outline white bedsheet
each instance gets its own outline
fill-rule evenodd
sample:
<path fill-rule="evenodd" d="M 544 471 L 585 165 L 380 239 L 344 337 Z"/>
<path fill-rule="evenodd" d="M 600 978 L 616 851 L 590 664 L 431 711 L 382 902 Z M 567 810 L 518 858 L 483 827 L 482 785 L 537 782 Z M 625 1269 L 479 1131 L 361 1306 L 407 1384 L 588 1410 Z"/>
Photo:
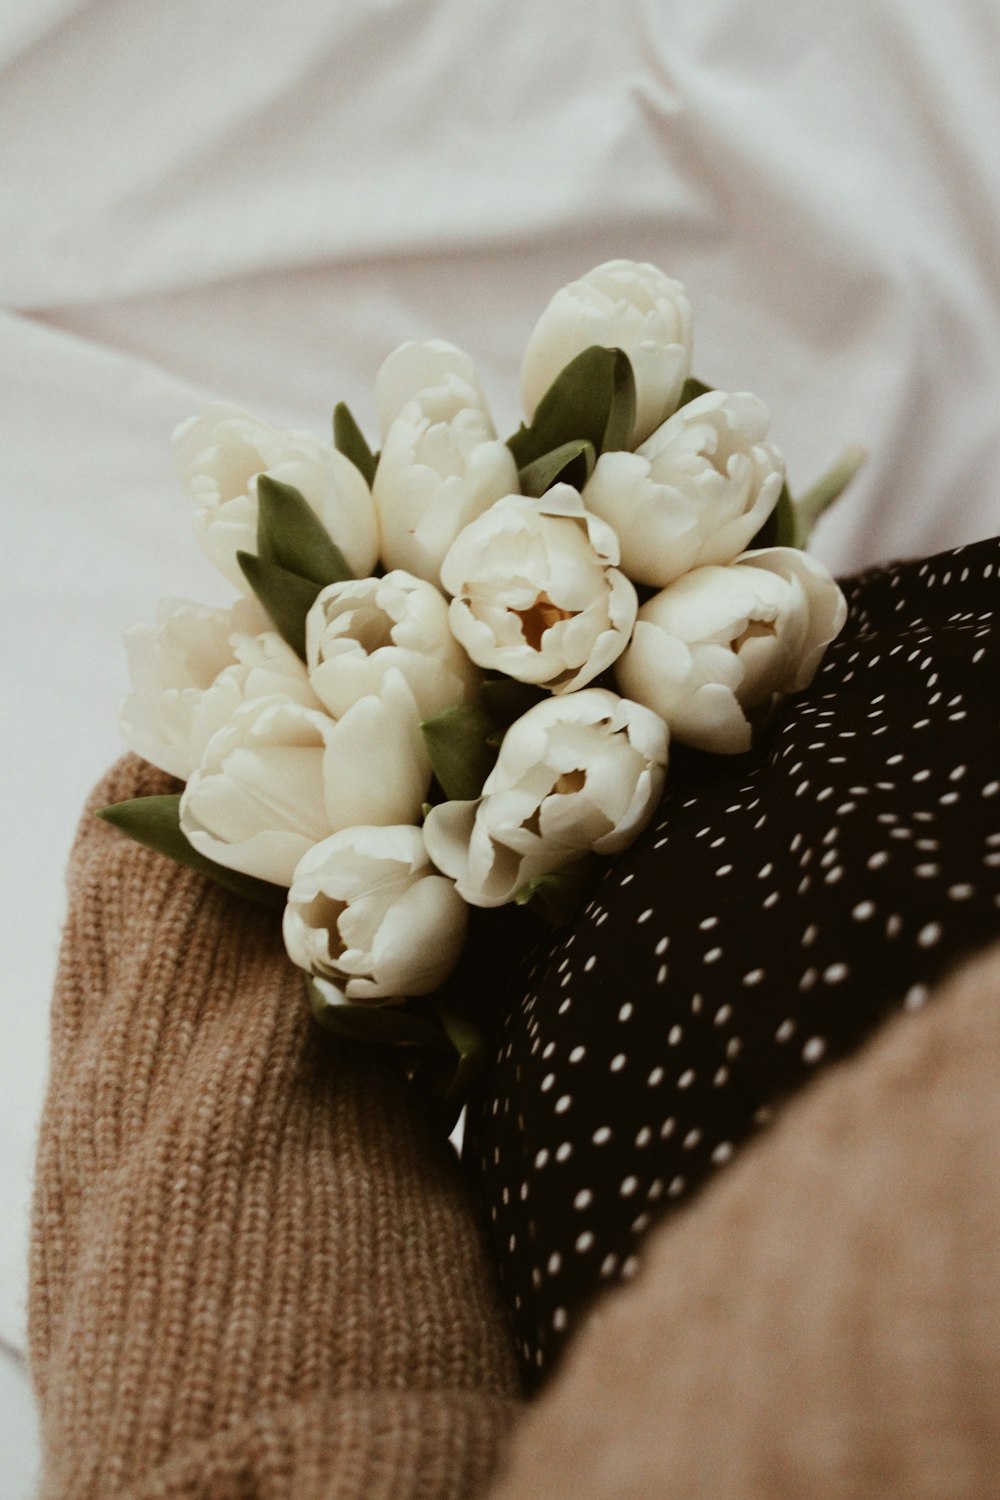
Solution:
<path fill-rule="evenodd" d="M 446 336 L 476 355 L 501 428 L 515 425 L 516 366 L 532 322 L 556 286 L 611 255 L 651 259 L 687 283 L 696 311 L 696 371 L 711 384 L 756 390 L 770 404 L 793 482 L 808 483 L 848 440 L 865 442 L 873 457 L 847 502 L 823 526 L 816 550 L 838 569 L 973 540 L 999 528 L 1000 332 L 996 231 L 1000 213 L 1000 13 L 992 0 L 770 0 L 616 0 L 591 8 L 570 0 L 164 0 L 10 0 L 0 12 L 0 385 L 4 699 L 2 907 L 5 923 L 0 1031 L 0 1338 L 22 1347 L 30 1159 L 45 1070 L 47 1008 L 62 907 L 62 866 L 81 798 L 119 747 L 114 714 L 126 684 L 120 633 L 166 593 L 222 601 L 227 591 L 198 557 L 168 459 L 171 427 L 210 397 L 234 398 L 270 419 L 326 427 L 333 402 L 344 397 L 372 431 L 372 379 L 382 357 L 401 339 Z"/>

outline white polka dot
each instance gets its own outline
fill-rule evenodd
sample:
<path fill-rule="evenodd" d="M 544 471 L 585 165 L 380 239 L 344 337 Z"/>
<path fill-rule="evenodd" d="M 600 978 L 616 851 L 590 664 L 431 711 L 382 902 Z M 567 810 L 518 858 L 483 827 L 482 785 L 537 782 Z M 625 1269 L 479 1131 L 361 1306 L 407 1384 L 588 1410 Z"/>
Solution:
<path fill-rule="evenodd" d="M 682 1038 L 683 1034 L 683 1028 L 678 1024 L 674 1024 L 668 1033 L 668 1044 L 672 1046 L 678 1045 Z"/>
<path fill-rule="evenodd" d="M 637 1133 L 635 1139 L 635 1145 L 640 1148 L 645 1147 L 652 1138 L 652 1129 L 648 1126 L 643 1126 Z"/>
<path fill-rule="evenodd" d="M 922 947 L 931 947 L 939 941 L 943 930 L 938 922 L 930 922 L 921 928 L 917 935 L 917 944 Z"/>
<path fill-rule="evenodd" d="M 647 1079 L 647 1085 L 654 1088 L 662 1082 L 664 1075 L 664 1069 L 658 1065 L 652 1069 Z"/>
<path fill-rule="evenodd" d="M 853 909 L 852 914 L 856 920 L 866 920 L 874 914 L 876 908 L 874 902 L 870 900 L 865 900 L 856 904 Z"/>
<path fill-rule="evenodd" d="M 953 885 L 948 888 L 948 897 L 954 900 L 962 900 L 971 898 L 975 892 L 974 887 L 966 883 L 959 883 Z"/>
<path fill-rule="evenodd" d="M 593 1245 L 595 1241 L 595 1235 L 590 1231 L 584 1231 L 576 1238 L 575 1247 L 578 1253 L 586 1253 Z"/>
<path fill-rule="evenodd" d="M 555 1251 L 549 1257 L 547 1263 L 547 1270 L 549 1274 L 554 1275 L 558 1273 L 561 1267 L 562 1259 L 559 1252 Z"/>
<path fill-rule="evenodd" d="M 580 1061 L 586 1054 L 586 1048 L 582 1045 L 578 1045 L 571 1050 L 568 1059 L 570 1063 L 574 1064 Z"/>
<path fill-rule="evenodd" d="M 609 1066 L 611 1072 L 619 1072 L 627 1065 L 627 1055 L 624 1053 L 618 1053 L 611 1061 Z"/>
<path fill-rule="evenodd" d="M 689 1088 L 694 1081 L 696 1076 L 695 1070 L 691 1069 L 686 1069 L 680 1076 L 677 1081 L 677 1087 L 682 1090 Z"/>
<path fill-rule="evenodd" d="M 724 950 L 720 947 L 716 946 L 708 950 L 703 957 L 704 964 L 711 964 L 718 961 L 723 955 Z"/>
<path fill-rule="evenodd" d="M 635 1275 L 638 1268 L 639 1262 L 637 1257 L 633 1255 L 626 1258 L 622 1265 L 621 1272 L 622 1279 L 631 1279 Z"/>
<path fill-rule="evenodd" d="M 541 1080 L 540 1089 L 543 1093 L 549 1091 L 553 1086 L 555 1082 L 555 1073 L 549 1073 Z"/>
<path fill-rule="evenodd" d="M 665 936 L 660 938 L 655 947 L 655 954 L 659 957 L 666 951 L 669 945 L 669 936 Z"/>
<path fill-rule="evenodd" d="M 699 928 L 702 930 L 708 930 L 714 927 L 718 924 L 719 918 L 716 916 L 710 916 L 699 922 Z"/>
<path fill-rule="evenodd" d="M 819 1036 L 813 1036 L 803 1046 L 802 1053 L 803 1059 L 809 1063 L 819 1062 L 825 1054 L 827 1046 L 825 1039 Z"/>
<path fill-rule="evenodd" d="M 609 1253 L 604 1259 L 601 1264 L 600 1271 L 600 1275 L 606 1279 L 612 1276 L 618 1268 L 618 1256 L 613 1253 Z"/>
<path fill-rule="evenodd" d="M 572 1154 L 573 1147 L 571 1142 L 567 1141 L 560 1144 L 555 1154 L 556 1160 L 562 1162 L 568 1160 Z"/>
<path fill-rule="evenodd" d="M 849 972 L 849 968 L 847 964 L 842 962 L 836 962 L 826 967 L 823 973 L 823 979 L 825 983 L 833 984 L 842 982 L 847 976 Z"/>
<path fill-rule="evenodd" d="M 620 1008 L 618 1012 L 618 1021 L 625 1022 L 631 1018 L 634 1008 L 632 1002 L 625 1002 Z"/>
<path fill-rule="evenodd" d="M 660 1131 L 660 1137 L 665 1140 L 671 1137 L 675 1131 L 676 1122 L 673 1117 L 668 1117 L 661 1126 Z"/>
<path fill-rule="evenodd" d="M 796 1028 L 796 1021 L 792 1018 L 786 1018 L 779 1026 L 775 1033 L 776 1040 L 780 1042 L 784 1042 L 790 1039 Z"/>
<path fill-rule="evenodd" d="M 547 1163 L 549 1159 L 549 1153 L 547 1149 L 543 1148 L 536 1153 L 534 1161 L 534 1166 L 538 1169 L 543 1168 Z"/>
<path fill-rule="evenodd" d="M 573 1201 L 575 1210 L 583 1210 L 590 1206 L 593 1201 L 593 1194 L 590 1189 L 584 1188 L 577 1193 Z"/>
<path fill-rule="evenodd" d="M 683 1192 L 686 1186 L 686 1180 L 682 1175 L 678 1174 L 670 1181 L 667 1191 L 670 1197 L 677 1197 Z"/>
<path fill-rule="evenodd" d="M 637 917 L 637 925 L 641 925 L 648 921 L 653 914 L 653 908 L 647 908 Z"/>
<path fill-rule="evenodd" d="M 611 1138 L 612 1132 L 609 1126 L 602 1126 L 593 1132 L 592 1139 L 593 1143 L 597 1145 L 605 1144 Z"/>
<path fill-rule="evenodd" d="M 682 1145 L 684 1149 L 692 1149 L 699 1144 L 702 1138 L 702 1130 L 696 1127 L 687 1132 L 683 1140 Z"/>
<path fill-rule="evenodd" d="M 619 1190 L 621 1196 L 625 1197 L 630 1196 L 635 1192 L 639 1185 L 639 1180 L 635 1175 L 630 1175 L 622 1180 Z"/>
<path fill-rule="evenodd" d="M 718 1144 L 711 1153 L 711 1158 L 714 1163 L 718 1165 L 726 1162 L 732 1157 L 734 1149 L 730 1142 L 725 1141 Z"/>
<path fill-rule="evenodd" d="M 912 1011 L 919 1009 L 925 1004 L 929 994 L 928 988 L 921 984 L 914 984 L 906 993 L 904 1000 L 905 1008 Z"/>
<path fill-rule="evenodd" d="M 564 1094 L 557 1101 L 554 1108 L 556 1113 L 561 1114 L 566 1113 L 571 1106 L 572 1102 L 572 1096 L 568 1094 Z"/>
<path fill-rule="evenodd" d="M 757 985 L 764 977 L 766 971 L 762 968 L 756 968 L 744 974 L 742 982 L 745 986 L 752 987 Z"/>
<path fill-rule="evenodd" d="M 562 1307 L 559 1307 L 554 1310 L 552 1317 L 552 1326 L 557 1331 L 561 1331 L 566 1328 L 568 1319 L 566 1309 Z"/>

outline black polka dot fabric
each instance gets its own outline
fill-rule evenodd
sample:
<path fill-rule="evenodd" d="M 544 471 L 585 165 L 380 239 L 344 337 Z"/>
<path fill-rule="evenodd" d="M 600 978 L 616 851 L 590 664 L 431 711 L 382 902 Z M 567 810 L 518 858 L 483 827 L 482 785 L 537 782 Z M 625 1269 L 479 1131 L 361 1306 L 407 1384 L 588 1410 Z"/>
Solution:
<path fill-rule="evenodd" d="M 469 1112 L 465 1159 L 479 1180 L 528 1386 L 538 1384 L 597 1291 L 634 1273 L 649 1226 L 688 1200 L 818 1069 L 855 1048 L 891 1010 L 921 1007 L 944 969 L 1000 932 L 1000 639 L 994 613 L 1000 594 L 1000 542 L 990 540 L 919 562 L 871 571 L 845 584 L 850 616 L 809 691 L 782 705 L 762 745 L 739 759 L 674 751 L 664 802 L 641 839 L 612 864 L 579 917 L 539 942 L 507 984 L 485 1086 Z"/>

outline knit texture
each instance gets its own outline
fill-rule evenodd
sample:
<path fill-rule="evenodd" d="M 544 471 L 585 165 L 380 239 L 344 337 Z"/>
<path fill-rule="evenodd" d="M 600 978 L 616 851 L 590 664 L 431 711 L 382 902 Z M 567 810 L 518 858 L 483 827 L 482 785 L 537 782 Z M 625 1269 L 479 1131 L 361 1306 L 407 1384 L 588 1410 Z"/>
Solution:
<path fill-rule="evenodd" d="M 1000 948 L 995 948 L 946 985 L 921 1016 L 898 1018 L 853 1061 L 838 1066 L 789 1109 L 774 1130 L 672 1224 L 651 1238 L 638 1281 L 608 1298 L 569 1350 L 564 1367 L 518 1433 L 507 1474 L 491 1500 L 872 1500 L 985 1500 L 1000 1492 Z"/>
<path fill-rule="evenodd" d="M 467 1499 L 488 1478 L 517 1403 L 511 1341 L 480 1232 L 453 1152 L 431 1129 L 402 1081 L 375 1053 L 325 1036 L 310 1020 L 301 977 L 284 955 L 278 918 L 125 839 L 92 815 L 109 802 L 176 789 L 161 773 L 128 756 L 100 783 L 84 815 L 69 869 L 70 904 L 53 1010 L 51 1074 L 38 1157 L 29 1316 L 33 1372 L 42 1412 L 45 1497 L 210 1497 L 215 1500 Z"/>

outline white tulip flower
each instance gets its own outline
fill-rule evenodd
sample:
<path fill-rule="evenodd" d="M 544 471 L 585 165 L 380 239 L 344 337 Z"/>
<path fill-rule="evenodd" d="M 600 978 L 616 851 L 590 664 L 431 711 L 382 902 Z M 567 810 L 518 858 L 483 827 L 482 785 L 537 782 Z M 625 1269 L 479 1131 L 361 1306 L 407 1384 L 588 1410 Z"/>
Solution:
<path fill-rule="evenodd" d="M 303 431 L 277 431 L 235 406 L 218 402 L 177 428 L 173 437 L 174 458 L 181 481 L 195 503 L 194 526 L 206 555 L 238 590 L 250 592 L 236 557 L 238 550 L 256 554 L 258 510 L 257 479 L 261 474 L 299 489 L 356 575 L 369 575 L 378 559 L 377 521 L 369 486 L 355 466 L 332 446 Z"/>
<path fill-rule="evenodd" d="M 449 614 L 453 633 L 475 663 L 525 682 L 543 686 L 555 693 L 575 692 L 611 665 L 628 643 L 638 606 L 634 587 L 617 567 L 618 545 L 614 530 L 587 511 L 578 492 L 567 484 L 557 484 L 539 500 L 515 495 L 504 497 L 460 533 L 441 566 L 441 582 L 453 597 Z"/>
<path fill-rule="evenodd" d="M 714 753 L 741 753 L 751 748 L 753 721 L 766 715 L 782 697 L 805 689 L 813 679 L 827 646 L 838 635 L 846 618 L 846 603 L 840 589 L 820 563 L 798 549 L 777 547 L 744 553 L 727 567 L 711 566 L 696 569 L 671 583 L 640 609 L 631 645 L 619 661 L 615 672 L 622 691 L 659 714 L 679 742 Z"/>
<path fill-rule="evenodd" d="M 516 462 L 507 446 L 497 440 L 492 421 L 471 387 L 459 380 L 428 387 L 406 403 L 389 428 L 376 471 L 373 492 L 379 520 L 382 561 L 388 569 L 400 568 L 437 585 L 442 561 L 457 534 L 502 496 L 519 489 Z"/>
<path fill-rule="evenodd" d="M 451 881 L 436 872 L 427 855 L 420 829 L 413 826 L 355 826 L 342 830 L 309 849 L 294 872 L 284 916 L 284 939 L 288 954 L 298 966 L 333 983 L 344 999 L 351 1002 L 382 1002 L 430 993 L 447 978 L 460 956 L 466 931 L 468 910 Z"/>
<path fill-rule="evenodd" d="M 229 609 L 213 608 L 186 601 L 163 600 L 158 609 L 156 626 L 138 625 L 126 632 L 125 639 L 132 689 L 120 712 L 120 725 L 127 745 L 144 759 L 185 781 L 198 765 L 210 737 L 229 720 L 235 708 L 247 700 L 282 693 L 295 697 L 308 706 L 319 706 L 309 686 L 304 665 L 273 629 L 266 614 L 253 598 L 241 598 Z"/>
<path fill-rule="evenodd" d="M 450 633 L 447 602 L 436 587 L 400 569 L 384 576 L 330 585 L 320 593 L 306 620 L 307 663 L 312 687 L 330 713 L 337 718 L 362 696 L 379 692 L 387 672 L 398 668 L 413 693 L 419 717 L 426 720 L 473 696 L 481 675 Z"/>
<path fill-rule="evenodd" d="M 194 848 L 220 865 L 287 887 L 305 851 L 332 833 L 357 824 L 415 823 L 432 778 L 413 696 L 398 670 L 386 673 L 379 694 L 360 698 L 337 720 L 284 694 L 248 702 L 235 710 L 228 724 L 213 736 L 181 799 L 180 828 Z"/>
<path fill-rule="evenodd" d="M 563 697 L 546 699 L 529 710 L 507 730 L 497 762 L 484 785 L 481 799 L 447 802 L 431 809 L 424 824 L 424 838 L 433 862 L 456 881 L 459 894 L 472 905 L 491 908 L 511 901 L 519 890 L 541 875 L 570 866 L 590 851 L 610 856 L 631 844 L 651 817 L 662 792 L 668 756 L 668 732 L 658 715 L 603 689 L 588 689 Z"/>
<path fill-rule="evenodd" d="M 565 366 L 589 346 L 617 347 L 627 353 L 635 375 L 637 406 L 631 447 L 641 442 L 675 410 L 692 362 L 692 312 L 683 286 L 650 264 L 613 259 L 557 291 L 530 336 L 522 365 L 521 386 L 525 413 L 530 420 L 543 395 Z"/>
<path fill-rule="evenodd" d="M 382 364 L 376 377 L 375 397 L 383 443 L 387 438 L 392 425 L 410 402 L 433 389 L 461 394 L 466 405 L 476 406 L 486 413 L 487 405 L 473 359 L 446 340 L 433 339 L 422 342 L 406 342 L 393 351 Z"/>
<path fill-rule="evenodd" d="M 601 456 L 582 496 L 587 507 L 614 527 L 620 542 L 622 567 L 634 582 L 660 588 L 696 566 L 728 563 L 745 550 L 776 507 L 784 481 L 784 460 L 778 449 L 765 439 L 770 415 L 762 402 L 750 393 L 727 394 L 715 391 L 694 399 L 669 418 L 634 453 L 608 452 Z"/>

